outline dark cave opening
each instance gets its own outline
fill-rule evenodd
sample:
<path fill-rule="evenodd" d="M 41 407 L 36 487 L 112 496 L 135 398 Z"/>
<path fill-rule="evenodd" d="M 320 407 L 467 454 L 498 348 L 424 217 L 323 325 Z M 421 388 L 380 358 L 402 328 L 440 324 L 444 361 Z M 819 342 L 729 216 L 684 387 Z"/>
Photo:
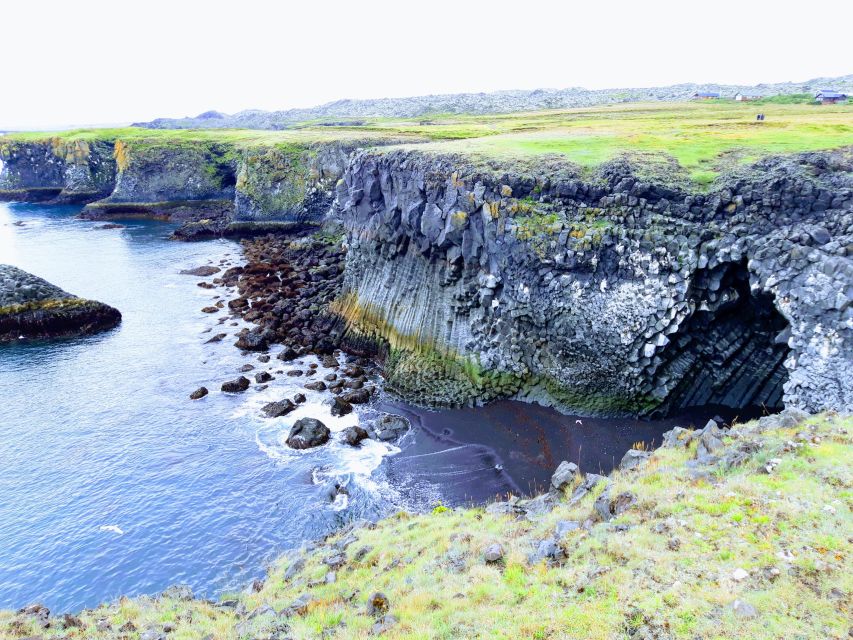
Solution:
<path fill-rule="evenodd" d="M 737 410 L 759 408 L 763 411 L 772 412 L 783 409 L 783 387 L 788 375 L 784 363 L 790 350 L 787 344 L 788 323 L 775 306 L 773 297 L 765 293 L 751 291 L 746 261 L 700 270 L 696 273 L 690 294 L 695 311 L 676 333 L 669 337 L 670 343 L 661 355 L 665 361 L 655 370 L 656 383 L 669 385 L 670 390 L 664 403 L 656 413 L 662 416 L 693 407 L 716 405 Z"/>

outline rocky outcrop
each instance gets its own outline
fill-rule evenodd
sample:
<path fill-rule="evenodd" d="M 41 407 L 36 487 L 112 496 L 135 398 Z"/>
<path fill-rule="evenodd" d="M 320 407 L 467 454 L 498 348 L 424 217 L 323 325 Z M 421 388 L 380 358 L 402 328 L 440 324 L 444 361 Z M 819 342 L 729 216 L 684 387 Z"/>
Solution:
<path fill-rule="evenodd" d="M 655 168 L 623 158 L 604 164 L 592 177 L 559 160 L 509 164 L 412 151 L 370 152 L 356 157 L 338 187 L 336 214 L 347 230 L 348 253 L 342 294 L 333 306 L 341 318 L 347 347 L 385 356 L 388 387 L 408 399 L 431 405 L 455 405 L 511 396 L 537 400 L 580 413 L 649 415 L 710 403 L 734 407 L 794 405 L 811 410 L 852 409 L 853 377 L 848 366 L 853 354 L 853 154 L 849 149 L 765 160 L 720 177 L 708 193 L 693 192 L 672 168 Z"/>
<path fill-rule="evenodd" d="M 0 265 L 0 343 L 29 339 L 46 339 L 70 337 L 95 333 L 115 327 L 121 320 L 121 313 L 112 307 L 99 302 L 76 297 L 42 279 L 10 265 Z"/>
<path fill-rule="evenodd" d="M 228 217 L 232 213 L 236 179 L 237 155 L 232 145 L 199 141 L 182 144 L 172 140 L 157 141 L 116 139 L 113 144 L 113 154 L 117 169 L 115 184 L 109 196 L 87 206 L 83 216 L 97 219 L 114 215 L 129 216 L 151 216 L 177 220 L 195 220 Z"/>
<path fill-rule="evenodd" d="M 111 193 L 115 184 L 116 164 L 113 155 L 113 142 L 106 140 L 65 140 L 53 138 L 28 142 L 9 140 L 0 140 L 0 200 L 50 201 L 58 203 L 82 203 L 105 197 Z"/>
<path fill-rule="evenodd" d="M 321 223 L 334 197 L 334 187 L 347 166 L 350 154 L 357 148 L 393 143 L 394 139 L 360 135 L 349 141 L 307 142 L 245 141 L 240 139 L 212 141 L 205 138 L 157 136 L 148 138 L 137 135 L 119 136 L 107 132 L 86 137 L 59 137 L 21 141 L 16 139 L 0 140 L 0 200 L 34 200 L 55 203 L 87 203 L 81 217 L 98 220 L 114 217 L 151 217 L 184 222 L 184 226 L 175 234 L 180 240 L 226 235 L 251 235 Z"/>

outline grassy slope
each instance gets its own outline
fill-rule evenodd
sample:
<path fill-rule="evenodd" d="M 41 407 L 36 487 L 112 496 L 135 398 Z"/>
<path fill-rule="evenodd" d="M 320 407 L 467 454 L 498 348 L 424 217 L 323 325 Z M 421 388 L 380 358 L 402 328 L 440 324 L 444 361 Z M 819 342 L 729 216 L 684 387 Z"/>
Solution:
<path fill-rule="evenodd" d="M 572 508 L 563 500 L 554 511 L 535 523 L 474 509 L 444 510 L 417 516 L 402 514 L 356 532 L 335 582 L 325 585 L 323 559 L 332 554 L 336 537 L 304 555 L 305 568 L 290 579 L 283 577 L 295 556 L 277 563 L 260 592 L 235 595 L 250 612 L 267 604 L 277 612 L 288 607 L 303 593 L 312 600 L 302 612 L 288 617 L 263 612 L 244 624 L 245 637 L 267 638 L 276 624 L 290 626 L 284 638 L 368 638 L 375 619 L 367 614 L 365 604 L 372 591 L 385 592 L 397 623 L 382 635 L 388 638 L 684 638 L 688 639 L 845 638 L 848 633 L 853 576 L 850 532 L 853 528 L 853 417 L 821 416 L 793 428 L 774 428 L 760 435 L 748 424 L 740 438 L 726 438 L 728 448 L 752 439 L 762 446 L 745 464 L 729 470 L 712 467 L 708 479 L 692 479 L 685 463 L 695 455 L 695 444 L 688 449 L 659 449 L 644 469 L 614 474 L 612 495 L 631 490 L 638 498 L 637 504 L 613 520 L 569 533 L 561 542 L 568 557 L 560 567 L 528 562 L 527 556 L 539 540 L 552 534 L 556 521 L 590 519 L 596 491 Z M 140 598 L 127 600 L 80 615 L 86 629 L 47 630 L 45 637 L 92 638 L 120 637 L 117 631 L 96 631 L 96 620 L 106 620 L 114 630 L 131 620 L 138 630 L 173 624 L 169 639 L 238 638 L 235 626 L 242 621 L 232 611 L 206 602 Z M 0 630 L 25 636 L 38 630 L 24 617 L 0 612 Z M 487 564 L 482 557 L 483 548 L 497 541 L 506 552 L 501 564 Z M 732 606 L 736 599 L 755 607 L 755 616 L 739 617 Z M 780 463 L 770 474 L 763 467 L 775 457 Z M 743 580 L 734 579 L 737 568 L 749 572 Z M 803 443 L 795 448 L 785 445 L 791 440 Z M 362 548 L 369 549 L 359 561 L 355 559 Z"/>
<path fill-rule="evenodd" d="M 532 156 L 555 153 L 587 167 L 596 165 L 622 152 L 633 151 L 672 155 L 700 183 L 709 182 L 727 163 L 754 160 L 762 155 L 832 148 L 853 144 L 853 105 L 763 104 L 710 101 L 706 102 L 633 104 L 488 116 L 440 115 L 413 120 L 366 119 L 363 125 L 355 127 L 327 127 L 318 122 L 306 122 L 289 131 L 108 129 L 61 132 L 55 134 L 33 133 L 10 134 L 10 139 L 33 140 L 53 135 L 65 140 L 76 139 L 119 138 L 130 140 L 189 142 L 201 140 L 253 144 L 305 144 L 321 141 L 373 138 L 409 139 L 413 142 L 432 141 L 427 149 L 500 157 Z M 754 115 L 761 110 L 766 116 L 765 122 L 757 122 Z"/>

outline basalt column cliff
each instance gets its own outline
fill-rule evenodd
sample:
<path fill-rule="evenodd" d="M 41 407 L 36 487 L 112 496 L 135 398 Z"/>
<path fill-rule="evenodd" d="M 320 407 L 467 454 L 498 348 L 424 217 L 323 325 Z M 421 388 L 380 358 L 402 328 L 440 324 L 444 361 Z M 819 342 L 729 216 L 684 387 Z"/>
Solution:
<path fill-rule="evenodd" d="M 512 395 L 550 403 L 567 410 L 595 414 L 657 414 L 709 403 L 733 407 L 794 405 L 811 410 L 851 408 L 853 380 L 848 364 L 853 353 L 853 263 L 853 156 L 849 149 L 765 160 L 722 176 L 708 194 L 691 191 L 665 168 L 622 159 L 609 162 L 587 176 L 562 161 L 541 161 L 523 166 L 414 151 L 377 151 L 357 155 L 339 184 L 334 214 L 345 224 L 349 246 L 343 291 L 334 308 L 346 322 L 345 341 L 352 349 L 384 354 L 389 387 L 407 398 L 430 405 L 456 405 Z"/>

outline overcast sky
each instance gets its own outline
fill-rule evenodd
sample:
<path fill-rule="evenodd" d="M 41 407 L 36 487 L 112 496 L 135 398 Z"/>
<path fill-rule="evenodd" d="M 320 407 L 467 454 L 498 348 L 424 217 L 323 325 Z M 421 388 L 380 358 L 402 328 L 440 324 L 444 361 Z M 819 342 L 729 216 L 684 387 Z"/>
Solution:
<path fill-rule="evenodd" d="M 853 2 L 842 0 L 747 0 L 703 2 L 651 0 L 517 0 L 513 2 L 422 0 L 418 2 L 365 0 L 299 2 L 134 0 L 4 0 L 0 6 L 0 128 L 55 128 L 75 124 L 118 123 L 197 114 L 210 108 L 231 113 L 250 107 L 271 110 L 313 105 L 341 98 L 384 97 L 521 88 L 582 86 L 588 88 L 655 86 L 686 82 L 753 83 L 787 81 L 853 73 L 853 49 L 850 45 Z"/>

